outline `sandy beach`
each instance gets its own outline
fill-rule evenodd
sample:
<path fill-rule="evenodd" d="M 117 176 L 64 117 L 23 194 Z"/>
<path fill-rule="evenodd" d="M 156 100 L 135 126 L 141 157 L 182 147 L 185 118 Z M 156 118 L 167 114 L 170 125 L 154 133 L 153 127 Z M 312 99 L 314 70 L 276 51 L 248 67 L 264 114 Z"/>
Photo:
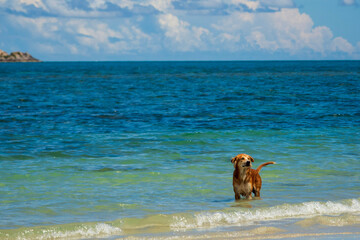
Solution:
<path fill-rule="evenodd" d="M 292 219 L 262 223 L 245 227 L 235 227 L 208 229 L 199 229 L 188 232 L 178 232 L 149 234 L 137 234 L 120 238 L 118 239 L 174 239 L 172 240 L 181 239 L 197 240 L 208 239 L 246 239 L 251 240 L 274 239 L 359 239 L 360 235 L 360 215 L 345 214 L 340 216 L 317 216 L 300 220 L 298 219 Z"/>

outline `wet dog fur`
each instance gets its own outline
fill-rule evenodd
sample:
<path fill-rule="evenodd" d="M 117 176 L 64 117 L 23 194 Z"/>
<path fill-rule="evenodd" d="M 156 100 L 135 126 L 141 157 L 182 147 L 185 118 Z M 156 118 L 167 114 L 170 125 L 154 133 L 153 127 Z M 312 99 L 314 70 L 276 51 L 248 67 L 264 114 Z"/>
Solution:
<path fill-rule="evenodd" d="M 260 192 L 262 184 L 262 181 L 259 173 L 262 167 L 271 164 L 276 164 L 272 161 L 261 164 L 257 169 L 252 169 L 252 163 L 255 161 L 252 157 L 246 154 L 239 154 L 231 159 L 235 169 L 233 173 L 233 187 L 235 195 L 235 200 L 241 199 L 241 195 L 247 199 L 252 199 L 252 193 L 254 193 L 254 196 L 258 198 L 260 197 Z"/>

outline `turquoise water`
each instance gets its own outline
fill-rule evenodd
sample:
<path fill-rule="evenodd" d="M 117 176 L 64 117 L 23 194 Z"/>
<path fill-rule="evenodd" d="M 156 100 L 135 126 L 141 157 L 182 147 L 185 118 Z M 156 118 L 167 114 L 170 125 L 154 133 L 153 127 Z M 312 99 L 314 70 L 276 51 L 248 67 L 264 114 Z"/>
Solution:
<path fill-rule="evenodd" d="M 59 232 L 66 228 L 59 237 L 121 236 L 125 229 L 145 228 L 154 222 L 168 231 L 213 226 L 241 225 L 245 214 L 251 212 L 254 221 L 263 219 L 264 215 L 269 214 L 277 219 L 315 214 L 325 215 L 349 213 L 360 214 L 360 61 L 304 62 L 128 62 L 0 63 L 0 238 L 6 239 L 6 232 L 11 230 L 36 232 L 35 238 L 49 236 L 44 233 L 35 231 L 39 226 L 54 226 L 51 231 Z M 263 187 L 261 192 L 262 200 L 235 203 L 232 188 L 232 166 L 229 159 L 240 153 L 246 153 L 254 157 L 256 166 L 267 161 L 276 161 L 278 165 L 270 165 L 262 169 Z"/>

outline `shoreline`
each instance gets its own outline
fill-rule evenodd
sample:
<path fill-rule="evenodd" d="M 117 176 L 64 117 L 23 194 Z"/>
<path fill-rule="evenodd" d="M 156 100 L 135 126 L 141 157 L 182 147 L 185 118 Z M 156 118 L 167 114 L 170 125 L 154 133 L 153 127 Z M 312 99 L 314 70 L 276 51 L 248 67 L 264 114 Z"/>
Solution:
<path fill-rule="evenodd" d="M 320 238 L 328 239 L 328 237 L 332 237 L 332 239 L 358 239 L 360 236 L 360 232 L 332 232 L 310 233 L 273 233 L 269 232 L 264 234 L 256 234 L 252 235 L 251 233 L 247 233 L 244 231 L 239 232 L 227 232 L 215 234 L 192 236 L 165 237 L 163 238 L 162 237 L 148 238 L 150 239 L 174 239 L 172 240 L 181 239 L 201 240 L 204 239 L 242 239 L 255 240 L 278 239 L 301 239 L 311 237 L 316 237 L 316 239 L 322 239 Z M 140 238 L 132 237 L 120 238 L 123 239 L 147 239 L 147 237 L 138 237 Z M 262 230 L 261 226 L 260 228 L 256 230 Z"/>
<path fill-rule="evenodd" d="M 149 215 L 142 218 L 124 218 L 102 222 L 86 222 L 68 223 L 56 225 L 22 227 L 14 229 L 0 229 L 0 239 L 14 239 L 18 238 L 29 239 L 77 239 L 92 238 L 115 239 L 222 239 L 235 239 L 239 238 L 254 239 L 301 239 L 307 237 L 331 237 L 335 239 L 357 239 L 360 235 L 360 211 L 357 206 L 359 200 L 345 200 L 340 202 L 316 203 L 312 203 L 311 211 L 306 212 L 305 208 L 299 208 L 300 205 L 309 207 L 309 203 L 291 205 L 292 209 L 302 212 L 302 214 L 292 214 L 293 210 L 289 209 L 290 204 L 251 210 L 239 208 L 231 212 L 225 209 L 213 212 L 203 211 L 196 213 L 182 213 L 166 215 L 162 214 Z"/>
<path fill-rule="evenodd" d="M 331 239 L 360 239 L 360 215 L 352 215 L 356 220 L 353 222 L 346 222 L 343 215 L 337 216 L 326 216 L 322 215 L 309 218 L 297 219 L 288 219 L 266 222 L 260 222 L 256 224 L 245 226 L 222 227 L 213 229 L 194 229 L 188 232 L 176 232 L 145 234 L 133 234 L 118 236 L 115 239 L 170 239 L 174 240 L 181 239 L 197 240 L 208 239 L 245 239 L 254 240 L 277 239 L 306 239 L 310 237 L 316 237 L 316 239 L 327 239 L 331 236 Z M 113 237 L 110 237 L 106 239 L 114 239 Z M 322 217 L 324 221 L 320 221 Z M 314 225 L 309 225 L 310 222 Z"/>
<path fill-rule="evenodd" d="M 133 231 L 122 230 L 107 223 L 85 223 L 74 228 L 72 224 L 68 224 L 53 226 L 40 226 L 29 228 L 11 229 L 5 230 L 0 228 L 0 240 L 19 239 L 85 239 L 90 238 L 113 239 L 130 239 L 134 240 L 141 239 L 170 239 L 175 240 L 186 239 L 190 240 L 221 239 L 242 239 L 255 240 L 278 239 L 307 239 L 311 237 L 318 239 L 349 239 L 359 239 L 360 235 L 360 215 L 352 215 L 357 219 L 356 222 L 351 222 L 345 223 L 341 220 L 343 216 L 318 216 L 310 218 L 298 219 L 285 219 L 276 221 L 262 222 L 246 226 L 239 226 L 211 228 L 199 228 L 186 231 L 166 231 L 160 226 L 148 226 L 149 229 L 140 229 Z M 302 224 L 305 222 L 312 222 L 317 221 L 319 217 L 324 217 L 328 219 L 327 223 L 324 222 L 312 225 Z"/>

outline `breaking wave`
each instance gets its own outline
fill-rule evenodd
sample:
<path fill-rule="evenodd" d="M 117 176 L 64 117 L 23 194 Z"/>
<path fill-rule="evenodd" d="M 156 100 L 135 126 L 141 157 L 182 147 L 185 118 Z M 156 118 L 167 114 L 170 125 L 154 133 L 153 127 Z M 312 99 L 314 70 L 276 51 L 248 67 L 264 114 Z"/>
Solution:
<path fill-rule="evenodd" d="M 307 202 L 296 204 L 285 204 L 274 206 L 249 209 L 247 208 L 229 208 L 217 211 L 207 211 L 194 213 L 160 214 L 147 216 L 143 218 L 126 218 L 104 223 L 76 223 L 48 226 L 27 227 L 16 229 L 4 229 L 0 230 L 0 239 L 72 239 L 95 238 L 104 238 L 114 236 L 119 237 L 134 234 L 144 234 L 152 232 L 170 232 L 185 231 L 193 229 L 204 229 L 218 227 L 237 226 L 260 225 L 264 222 L 269 221 L 277 221 L 290 218 L 297 219 L 305 219 L 318 216 L 336 216 L 343 215 L 343 217 L 342 222 L 349 223 L 359 223 L 360 205 L 360 198 L 339 201 L 315 202 Z"/>
<path fill-rule="evenodd" d="M 360 213 L 360 199 L 350 199 L 337 202 L 330 201 L 324 202 L 306 202 L 298 204 L 286 204 L 270 207 L 254 209 L 208 212 L 204 212 L 195 214 L 190 218 L 175 216 L 174 221 L 171 225 L 172 230 L 182 230 L 198 228 L 205 228 L 232 225 L 242 226 L 255 224 L 262 221 L 277 220 L 292 218 L 303 218 L 321 215 L 340 215 L 346 213 Z"/>
<path fill-rule="evenodd" d="M 41 240 L 50 239 L 78 239 L 96 237 L 108 237 L 114 235 L 121 235 L 121 229 L 110 225 L 105 223 L 86 223 L 82 224 L 78 223 L 76 224 L 69 224 L 50 226 L 29 227 L 17 229 L 5 230 L 0 230 L 0 239 L 14 239 L 18 240 L 37 239 Z"/>

